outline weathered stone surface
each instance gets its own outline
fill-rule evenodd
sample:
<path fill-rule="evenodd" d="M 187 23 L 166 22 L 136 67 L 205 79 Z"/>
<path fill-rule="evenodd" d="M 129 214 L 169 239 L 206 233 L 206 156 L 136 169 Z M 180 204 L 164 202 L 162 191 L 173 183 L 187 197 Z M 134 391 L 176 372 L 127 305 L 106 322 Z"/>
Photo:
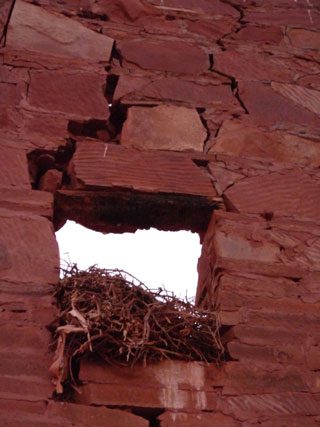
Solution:
<path fill-rule="evenodd" d="M 66 72 L 58 71 L 54 72 L 40 71 L 33 71 L 31 74 L 31 82 L 28 100 L 30 105 L 43 111 L 67 114 L 70 118 L 95 119 L 99 119 L 106 120 L 109 116 L 107 100 L 105 99 L 103 90 L 105 82 L 105 78 L 104 74 L 83 72 Z"/>
<path fill-rule="evenodd" d="M 216 163 L 210 162 L 209 167 L 210 175 L 213 182 L 216 190 L 219 195 L 222 195 L 227 188 L 232 185 L 236 182 L 244 178 L 243 175 L 236 172 L 231 171 L 220 166 L 215 164 Z"/>
<path fill-rule="evenodd" d="M 320 48 L 319 34 L 315 31 L 310 31 L 303 29 L 293 29 L 295 28 L 288 30 L 287 34 L 293 46 L 298 48 L 305 49 L 312 49 L 319 50 Z"/>
<path fill-rule="evenodd" d="M 224 386 L 223 391 L 223 395 L 235 395 L 261 393 L 261 389 L 265 393 L 305 392 L 311 391 L 307 383 L 306 372 L 299 367 L 291 365 L 287 366 L 280 365 L 272 366 L 270 370 L 269 366 L 263 367 L 259 364 L 254 364 L 252 360 L 249 364 L 244 364 L 236 362 L 229 363 L 226 367 L 226 375 L 223 381 Z"/>
<path fill-rule="evenodd" d="M 35 354 L 33 358 L 30 358 L 30 350 L 26 351 L 20 348 L 16 352 L 12 352 L 1 351 L 0 370 L 0 376 L 8 376 L 17 377 L 26 375 L 31 376 L 35 378 L 47 378 L 50 382 L 50 376 L 49 376 L 47 360 L 50 361 L 51 353 L 47 352 L 45 346 L 43 349 L 43 354 L 39 354 L 39 351 Z"/>
<path fill-rule="evenodd" d="M 19 353 L 19 351 L 24 351 L 27 353 L 32 353 L 32 351 L 43 352 L 40 354 L 46 354 L 47 357 L 48 347 L 50 343 L 50 334 L 48 330 L 43 326 L 39 326 L 35 327 L 34 325 L 28 326 L 14 325 L 11 324 L 7 325 L 0 325 L 0 335 L 2 346 L 1 351 L 12 352 Z"/>
<path fill-rule="evenodd" d="M 305 332 L 293 329 L 289 330 L 287 326 L 280 328 L 278 326 L 274 327 L 259 326 L 249 325 L 237 325 L 232 328 L 232 335 L 244 344 L 255 346 L 272 345 L 280 345 L 289 344 L 293 345 L 297 342 L 306 344 L 308 337 Z M 318 339 L 318 335 L 315 336 L 315 340 Z"/>
<path fill-rule="evenodd" d="M 91 405 L 102 405 L 143 407 L 152 408 L 166 408 L 176 410 L 181 410 L 188 411 L 193 410 L 202 411 L 200 410 L 209 411 L 214 410 L 216 405 L 216 395 L 213 393 L 206 393 L 202 391 L 177 389 L 173 386 L 166 388 L 159 388 L 149 387 L 146 383 L 142 387 L 138 387 L 131 385 L 129 389 L 127 384 L 122 386 L 111 384 L 96 384 L 90 383 L 82 387 L 82 394 L 76 397 L 76 403 Z M 212 401 L 211 396 L 213 396 L 213 403 Z"/>
<path fill-rule="evenodd" d="M 23 150 L 16 148 L 1 146 L 0 155 L 0 161 L 1 165 L 0 172 L 0 185 L 3 187 L 14 187 L 26 189 L 31 189 L 30 179 L 29 177 L 27 161 L 26 152 Z"/>
<path fill-rule="evenodd" d="M 36 215 L 40 215 L 48 218 L 52 218 L 53 212 L 53 199 L 52 195 L 45 192 L 26 189 L 16 188 L 12 188 L 1 188 L 0 193 L 0 208 L 2 208 L 13 211 L 20 211 L 24 213 L 31 213 Z"/>
<path fill-rule="evenodd" d="M 215 156 L 215 162 L 213 162 L 213 166 L 217 165 L 225 168 L 229 171 L 235 172 L 247 177 L 262 176 L 268 175 L 270 173 L 292 173 L 293 169 L 297 168 L 297 165 L 291 164 L 286 164 L 282 162 L 278 162 L 269 158 L 265 159 L 262 157 L 245 157 L 235 156 L 228 154 L 217 153 Z M 316 170 L 314 168 L 314 173 Z"/>
<path fill-rule="evenodd" d="M 288 415 L 305 415 L 309 416 L 318 414 L 318 403 L 312 395 L 304 393 L 282 393 L 280 394 L 266 394 L 254 395 L 246 394 L 242 396 L 231 396 L 221 401 L 218 406 L 220 411 L 228 415 L 234 416 L 243 421 L 251 419 L 255 416 Z"/>
<path fill-rule="evenodd" d="M 179 9 L 184 8 L 194 12 L 202 13 L 210 15 L 221 15 L 225 16 L 230 15 L 237 18 L 239 17 L 239 12 L 230 5 L 223 3 L 218 0 L 213 0 L 209 2 L 205 0 L 182 0 L 184 1 L 176 0 L 166 0 L 165 7 L 160 0 L 153 0 L 153 2 L 163 6 L 165 11 L 166 7 L 171 8 L 175 8 Z"/>
<path fill-rule="evenodd" d="M 246 25 L 237 33 L 232 35 L 232 38 L 235 38 L 237 40 L 254 42 L 259 43 L 275 44 L 278 45 L 283 38 L 284 34 L 280 26 L 262 26 Z"/>
<path fill-rule="evenodd" d="M 0 126 L 2 130 L 10 130 L 17 129 L 21 126 L 22 122 L 21 115 L 18 111 L 12 108 L 7 108 L 3 106 L 4 107 L 0 107 Z"/>
<path fill-rule="evenodd" d="M 256 0 L 254 6 L 257 7 L 263 7 L 267 11 L 272 10 L 270 11 L 274 11 L 274 8 L 279 8 L 280 12 L 284 12 L 284 8 L 288 13 L 292 14 L 291 13 L 296 11 L 296 9 L 299 9 L 299 12 L 305 11 L 306 9 L 310 8 L 310 4 L 307 2 L 303 0 L 298 0 L 293 2 L 290 0 L 271 0 L 267 3 L 264 2 L 264 0 Z M 242 0 L 235 0 L 235 4 L 241 5 L 240 4 L 244 1 Z"/>
<path fill-rule="evenodd" d="M 27 292 L 23 293 L 23 289 L 17 289 L 17 286 L 14 287 L 14 293 L 12 286 L 8 285 L 10 289 L 5 289 L 2 285 L 2 291 L 0 295 L 1 310 L 0 317 L 0 322 L 5 322 L 12 323 L 19 326 L 24 326 L 27 324 L 31 324 L 36 325 L 40 323 L 48 325 L 57 313 L 58 312 L 57 307 L 53 305 L 53 298 L 50 296 L 44 296 L 39 293 L 36 296 L 27 294 Z M 40 303 L 42 309 L 39 310 Z M 45 293 L 44 288 L 42 293 Z M 46 351 L 45 345 L 43 348 Z"/>
<path fill-rule="evenodd" d="M 287 69 L 281 60 L 269 55 L 256 53 L 255 54 L 249 53 L 225 50 L 227 51 L 220 53 L 214 55 L 214 69 L 225 74 L 235 77 L 239 81 L 243 80 L 246 81 L 278 81 L 285 82 L 290 81 L 295 76 L 291 71 Z M 248 67 L 248 63 L 250 63 L 250 67 Z"/>
<path fill-rule="evenodd" d="M 248 274 L 243 273 L 245 272 L 237 273 L 230 273 L 230 272 L 222 275 L 219 279 L 221 289 L 225 291 L 231 291 L 243 296 L 275 298 L 280 300 L 283 298 L 290 298 L 292 297 L 299 300 L 308 292 L 300 285 L 287 278 L 278 278 Z M 233 301 L 230 301 L 230 305 L 232 305 Z"/>
<path fill-rule="evenodd" d="M 237 341 L 231 341 L 228 345 L 228 350 L 231 357 L 235 360 L 239 360 L 243 361 L 247 360 L 255 362 L 266 363 L 281 363 L 303 365 L 305 359 L 303 347 L 296 344 L 288 344 L 271 346 L 266 345 L 260 346 L 243 344 Z"/>
<path fill-rule="evenodd" d="M 205 239 L 205 249 L 203 253 L 204 258 L 208 260 L 212 270 L 220 268 L 245 273 L 265 274 L 269 276 L 281 276 L 297 278 L 302 277 L 310 272 L 319 270 L 318 264 L 319 228 L 314 225 L 308 226 L 308 222 L 294 222 L 284 218 L 282 222 L 274 220 L 270 222 L 260 217 L 248 216 L 217 211 L 213 216 L 209 229 L 213 226 L 214 234 L 209 232 Z M 201 290 L 208 279 L 210 281 L 203 271 L 199 280 Z"/>
<path fill-rule="evenodd" d="M 42 176 L 39 182 L 39 187 L 38 185 L 39 190 L 45 191 L 53 193 L 61 186 L 62 182 L 62 172 L 54 169 L 50 169 Z"/>
<path fill-rule="evenodd" d="M 288 416 L 274 417 L 269 418 L 266 420 L 264 416 L 264 421 L 259 422 L 259 426 L 260 425 L 264 427 L 271 427 L 275 425 L 280 425 L 283 427 L 296 427 L 305 426 L 312 427 L 318 424 L 319 424 L 320 419 L 316 416 L 308 416 L 310 415 L 305 416 L 287 415 Z"/>
<path fill-rule="evenodd" d="M 242 320 L 253 325 L 278 326 L 288 326 L 288 328 L 294 328 L 296 331 L 308 329 L 308 333 L 319 333 L 318 326 L 320 318 L 319 313 L 320 305 L 316 303 L 310 304 L 298 301 L 296 299 L 282 298 L 284 299 L 274 301 L 267 298 L 259 298 L 255 299 L 250 297 L 244 299 L 243 303 L 247 306 L 247 311 Z M 227 294 L 224 301 L 226 303 L 226 298 L 232 296 Z"/>
<path fill-rule="evenodd" d="M 1 94 L 0 103 L 0 107 L 5 107 L 7 108 L 11 106 L 17 106 L 20 102 L 22 98 L 20 91 L 16 84 L 6 83 L 4 83 L 0 82 L 0 90 Z"/>
<path fill-rule="evenodd" d="M 209 83 L 205 83 L 201 84 L 174 78 L 165 78 L 156 80 L 139 91 L 140 96 L 149 99 L 163 100 L 162 99 L 184 102 L 197 107 L 204 107 L 208 105 L 217 105 L 222 106 L 236 104 L 230 85 L 212 85 Z"/>
<path fill-rule="evenodd" d="M 54 148 L 63 143 L 69 137 L 68 128 L 68 117 L 57 114 L 53 114 L 50 112 L 35 112 L 23 111 L 24 120 L 22 134 L 29 139 L 30 138 L 37 145 L 43 145 L 47 148 L 51 141 L 51 144 Z"/>
<path fill-rule="evenodd" d="M 83 360 L 81 366 L 79 375 L 82 381 L 104 384 L 117 384 L 123 386 L 127 384 L 129 377 L 131 385 L 140 386 L 147 384 L 152 388 L 166 388 L 175 387 L 176 389 L 193 390 L 201 391 L 210 389 L 210 378 L 213 378 L 219 374 L 219 369 L 213 364 L 205 365 L 199 362 L 191 362 L 167 360 L 154 364 L 150 364 L 145 367 L 138 366 L 134 367 L 125 367 L 119 371 L 115 371 L 111 366 L 107 365 L 103 362 L 97 363 L 93 363 L 89 360 Z"/>
<path fill-rule="evenodd" d="M 308 165 L 316 167 L 320 165 L 320 144 L 304 138 L 284 132 L 279 131 L 269 132 L 264 132 L 255 127 L 245 125 L 238 121 L 232 120 L 226 120 L 223 124 L 210 151 L 216 153 L 220 153 L 233 154 L 234 156 L 249 157 L 260 157 L 273 159 L 277 161 L 296 163 L 303 166 Z"/>
<path fill-rule="evenodd" d="M 144 368 L 140 366 L 122 369 L 118 372 L 104 364 L 93 364 L 89 362 L 81 362 L 80 378 L 89 384 L 84 389 L 83 395 L 78 397 L 78 401 L 87 404 L 94 404 L 117 405 L 122 403 L 131 406 L 159 408 L 186 409 L 190 411 L 215 408 L 217 396 L 212 390 L 210 385 L 215 382 L 219 372 L 215 365 L 205 366 L 198 362 L 190 363 L 175 361 L 168 361 L 158 364 L 151 364 Z M 129 390 L 127 386 L 128 380 L 131 385 Z"/>
<path fill-rule="evenodd" d="M 113 101 L 117 101 L 121 99 L 126 96 L 129 96 L 137 91 L 139 92 L 140 89 L 149 84 L 150 84 L 150 79 L 149 79 L 145 77 L 134 77 L 130 75 L 129 76 L 125 75 L 121 75 L 118 80 L 116 86 L 113 96 Z"/>
<path fill-rule="evenodd" d="M 54 283 L 58 280 L 59 272 L 58 249 L 51 224 L 47 219 L 29 214 L 19 214 L 2 208 L 0 214 L 1 219 L 0 224 L 0 238 L 6 248 L 8 255 L 8 262 L 6 268 L 0 271 L 0 278 L 4 280 L 21 282 L 44 283 L 48 282 Z"/>
<path fill-rule="evenodd" d="M 0 376 L 0 399 L 9 399 L 29 401 L 37 402 L 49 399 L 52 394 L 52 386 L 49 379 L 45 380 L 40 378 L 36 378 L 32 375 L 18 376 L 3 375 L 5 376 Z"/>
<path fill-rule="evenodd" d="M 19 427 L 24 425 L 29 427 L 37 425 L 41 425 L 51 427 L 56 427 L 59 425 L 57 420 L 50 420 L 44 416 L 46 409 L 47 403 L 44 401 L 33 402 L 24 400 L 12 400 L 9 398 L 7 399 L 0 399 L 1 420 L 4 425 L 10 427 L 19 426 Z"/>
<path fill-rule="evenodd" d="M 0 8 L 0 38 L 2 39 L 6 23 L 7 23 L 8 18 L 10 10 L 11 4 L 9 1 L 5 1 L 1 3 Z M 1 39 L 1 46 L 3 44 Z"/>
<path fill-rule="evenodd" d="M 308 368 L 315 371 L 320 369 L 320 348 L 317 344 L 316 346 L 312 346 L 306 353 L 307 364 Z"/>
<path fill-rule="evenodd" d="M 149 20 L 153 16 L 163 15 L 157 8 L 152 7 L 149 3 L 139 0 L 99 0 L 90 5 L 92 12 L 96 14 L 102 15 L 106 15 L 111 17 L 113 21 L 121 20 L 132 22 L 147 16 Z"/>
<path fill-rule="evenodd" d="M 63 402 L 58 402 L 50 401 L 46 411 L 46 415 L 49 419 L 63 422 L 67 422 L 71 425 L 88 426 L 129 427 L 145 427 L 149 426 L 149 421 L 124 410 L 116 409 L 111 409 L 103 407 L 93 407 Z"/>
<path fill-rule="evenodd" d="M 306 1 L 303 5 L 303 1 L 295 10 L 291 10 L 289 14 L 286 8 L 278 9 L 273 7 L 273 9 L 266 10 L 266 7 L 260 8 L 256 8 L 252 9 L 246 13 L 246 18 L 249 22 L 254 23 L 252 22 L 261 24 L 268 25 L 272 22 L 272 25 L 282 25 L 302 27 L 310 29 L 315 29 L 319 28 L 320 20 L 320 12 L 313 7 L 308 8 L 308 4 Z M 265 3 L 262 5 L 265 6 Z"/>
<path fill-rule="evenodd" d="M 303 107 L 317 115 L 320 116 L 320 92 L 302 87 L 297 85 L 293 85 L 283 84 L 275 82 L 272 82 L 271 87 L 277 92 L 294 102 L 294 103 Z"/>
<path fill-rule="evenodd" d="M 195 194 L 208 197 L 215 197 L 216 193 L 210 181 L 192 161 L 184 156 L 172 153 L 157 153 L 145 151 L 144 152 L 99 142 L 88 141 L 81 143 L 77 149 L 73 159 L 75 175 L 86 187 L 111 188 L 128 188 L 141 191 L 174 193 L 179 194 Z"/>
<path fill-rule="evenodd" d="M 27 50 L 42 55 L 65 59 L 72 64 L 76 61 L 95 62 L 108 62 L 113 44 L 113 40 L 108 37 L 90 30 L 77 22 L 64 16 L 52 14 L 41 8 L 20 0 L 16 0 L 9 27 L 6 46 L 11 49 L 22 51 Z"/>
<path fill-rule="evenodd" d="M 193 20 L 188 22 L 188 31 L 197 35 L 201 37 L 206 40 L 216 40 L 222 38 L 225 34 L 232 33 L 236 28 L 236 24 L 233 20 L 225 18 L 221 20 L 215 20 L 211 19 L 209 20 L 200 18 L 194 21 Z M 210 5 L 212 4 L 210 1 Z M 220 1 L 220 5 L 222 4 Z M 207 3 L 209 7 L 209 3 Z"/>
<path fill-rule="evenodd" d="M 301 77 L 298 81 L 299 84 L 303 86 L 307 87 L 311 89 L 320 90 L 320 76 L 316 74 L 312 75 L 310 75 Z"/>
<path fill-rule="evenodd" d="M 230 188 L 226 190 L 225 195 L 233 208 L 237 212 L 262 214 L 265 212 L 271 212 L 278 217 L 284 216 L 299 219 L 307 219 L 315 221 L 320 221 L 320 215 L 317 202 L 320 195 L 320 184 L 317 179 L 311 177 L 302 171 L 298 169 L 286 174 L 272 173 L 266 176 L 247 178 L 235 184 Z"/>
<path fill-rule="evenodd" d="M 201 122 L 199 115 L 195 109 L 172 106 L 162 105 L 153 108 L 131 107 L 128 111 L 127 119 L 123 127 L 121 135 L 121 145 L 130 147 L 130 146 L 141 149 L 154 149 L 179 151 L 188 150 L 203 151 L 204 142 L 207 136 L 207 132 Z"/>
<path fill-rule="evenodd" d="M 161 427 L 200 427 L 219 427 L 223 426 L 226 427 L 240 427 L 240 422 L 236 421 L 234 418 L 226 416 L 220 413 L 199 413 L 193 414 L 187 413 L 171 412 L 167 411 L 159 417 Z"/>
<path fill-rule="evenodd" d="M 144 41 L 126 41 L 121 43 L 119 47 L 121 54 L 126 61 L 135 64 L 144 69 L 164 71 L 170 71 L 175 73 L 192 74 L 199 74 L 205 71 L 209 68 L 209 63 L 208 56 L 198 47 L 179 41 L 158 42 Z"/>
<path fill-rule="evenodd" d="M 258 125 L 271 126 L 276 129 L 286 128 L 290 127 L 293 128 L 297 125 L 304 126 L 311 126 L 317 128 L 320 126 L 320 120 L 315 114 L 296 104 L 290 100 L 276 93 L 271 86 L 263 83 L 253 82 L 244 82 L 240 84 L 240 94 L 241 98 L 249 112 L 251 119 L 255 121 Z"/>

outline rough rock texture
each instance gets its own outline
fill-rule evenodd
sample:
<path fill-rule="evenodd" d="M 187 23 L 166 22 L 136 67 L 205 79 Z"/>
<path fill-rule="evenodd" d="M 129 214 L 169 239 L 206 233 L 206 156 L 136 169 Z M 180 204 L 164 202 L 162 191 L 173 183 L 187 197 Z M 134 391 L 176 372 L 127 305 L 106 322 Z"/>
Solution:
<path fill-rule="evenodd" d="M 0 424 L 8 426 L 139 426 L 157 425 L 161 427 L 268 426 L 320 426 L 320 290 L 320 219 L 319 212 L 320 144 L 319 3 L 307 0 L 101 0 L 93 1 L 14 0 L 0 3 L 0 406 Z M 59 278 L 59 254 L 54 232 L 69 218 L 101 232 L 120 232 L 152 227 L 167 230 L 189 229 L 199 233 L 204 244 L 198 266 L 199 278 L 197 305 L 220 311 L 222 340 L 226 348 L 226 361 L 221 366 L 168 362 L 144 368 L 118 369 L 89 360 L 81 363 L 79 376 L 85 383 L 71 403 L 53 401 L 53 387 L 48 371 L 53 356 L 47 326 L 57 313 L 50 296 L 51 285 Z"/>
<path fill-rule="evenodd" d="M 202 124 L 199 116 L 196 110 L 183 107 L 161 105 L 153 108 L 133 107 L 129 108 L 127 118 L 121 133 L 121 145 L 134 147 L 142 149 L 154 149 L 180 151 L 187 150 L 202 151 L 207 136 L 207 132 Z"/>
<path fill-rule="evenodd" d="M 9 24 L 9 30 L 6 45 L 9 48 L 19 51 L 23 51 L 27 50 L 28 54 L 34 53 L 46 56 L 51 55 L 57 58 L 64 58 L 69 61 L 75 60 L 75 67 L 78 61 L 82 61 L 86 63 L 95 62 L 108 62 L 110 56 L 113 43 L 112 39 L 89 30 L 79 23 L 65 17 L 50 13 L 43 9 L 26 3 L 20 0 L 16 0 L 13 11 Z"/>

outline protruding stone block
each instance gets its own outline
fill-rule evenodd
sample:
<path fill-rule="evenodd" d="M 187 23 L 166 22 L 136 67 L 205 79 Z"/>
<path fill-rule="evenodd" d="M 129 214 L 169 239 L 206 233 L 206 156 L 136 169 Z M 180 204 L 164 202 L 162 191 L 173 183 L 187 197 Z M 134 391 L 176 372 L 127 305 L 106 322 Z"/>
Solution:
<path fill-rule="evenodd" d="M 203 151 L 204 142 L 207 136 L 207 132 L 202 123 L 199 115 L 195 109 L 164 105 L 151 108 L 131 107 L 128 111 L 128 116 L 123 128 L 121 136 L 121 144 L 125 146 L 131 146 L 143 149 L 154 149 L 180 151 L 187 150 Z"/>

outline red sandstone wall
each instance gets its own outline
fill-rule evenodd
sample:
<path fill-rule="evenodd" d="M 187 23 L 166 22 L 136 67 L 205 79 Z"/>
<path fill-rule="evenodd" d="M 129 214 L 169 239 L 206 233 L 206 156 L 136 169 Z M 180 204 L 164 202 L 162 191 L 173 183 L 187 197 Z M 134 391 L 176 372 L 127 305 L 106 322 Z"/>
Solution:
<path fill-rule="evenodd" d="M 0 3 L 1 42 L 0 95 L 0 340 L 0 424 L 10 426 L 192 426 L 311 426 L 320 424 L 320 314 L 319 268 L 320 248 L 319 177 L 320 155 L 320 102 L 319 45 L 320 8 L 317 0 L 224 0 L 120 0 L 26 1 L 19 0 Z M 48 371 L 52 358 L 46 326 L 56 314 L 50 296 L 51 285 L 58 279 L 59 257 L 54 231 L 69 218 L 100 231 L 120 232 L 153 226 L 163 229 L 190 229 L 201 234 L 204 248 L 199 263 L 198 304 L 220 310 L 223 336 L 230 360 L 221 368 L 193 363 L 168 362 L 144 369 L 120 370 L 83 361 L 79 375 L 86 383 L 73 403 L 60 403 L 52 400 L 53 388 Z"/>

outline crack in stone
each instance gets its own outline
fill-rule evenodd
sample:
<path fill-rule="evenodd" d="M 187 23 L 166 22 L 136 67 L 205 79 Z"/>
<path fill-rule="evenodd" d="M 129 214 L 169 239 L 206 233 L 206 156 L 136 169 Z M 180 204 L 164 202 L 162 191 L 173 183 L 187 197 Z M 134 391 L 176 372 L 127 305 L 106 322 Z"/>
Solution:
<path fill-rule="evenodd" d="M 203 151 L 205 152 L 206 145 L 209 139 L 210 139 L 211 133 L 209 127 L 208 129 L 207 120 L 201 115 L 207 110 L 204 108 L 198 108 L 196 109 L 199 115 L 201 121 L 206 130 L 207 134 L 207 135 L 204 141 L 203 142 Z"/>
<path fill-rule="evenodd" d="M 216 69 L 213 69 L 212 72 L 228 78 L 229 80 L 230 78 L 231 85 L 231 89 L 233 94 L 239 103 L 241 107 L 242 107 L 246 114 L 249 114 L 249 112 L 245 105 L 240 96 L 239 91 L 238 83 L 235 77 L 232 76 L 222 72 Z"/>
<path fill-rule="evenodd" d="M 216 42 L 216 44 L 220 47 L 222 51 L 226 51 L 227 49 L 223 43 L 223 39 L 235 33 L 235 34 L 242 30 L 242 29 L 246 27 L 245 23 L 247 22 L 243 21 L 244 13 L 241 7 L 232 3 L 232 1 L 225 0 L 221 0 L 222 3 L 227 4 L 235 9 L 239 12 L 240 16 L 238 20 L 236 21 L 241 25 L 238 27 L 233 31 L 225 34 L 220 37 Z"/>
<path fill-rule="evenodd" d="M 5 47 L 6 45 L 6 40 L 8 28 L 13 11 L 15 4 L 16 0 L 12 0 L 12 1 L 7 18 L 7 19 L 4 25 L 2 33 L 0 37 L 0 47 Z"/>

